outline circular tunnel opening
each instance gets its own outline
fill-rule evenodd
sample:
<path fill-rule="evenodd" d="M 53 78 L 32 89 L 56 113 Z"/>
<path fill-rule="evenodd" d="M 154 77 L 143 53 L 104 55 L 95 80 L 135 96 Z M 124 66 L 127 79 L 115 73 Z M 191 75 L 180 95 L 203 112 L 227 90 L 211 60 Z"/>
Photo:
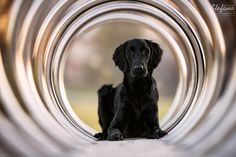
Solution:
<path fill-rule="evenodd" d="M 202 49 L 201 44 L 194 31 L 188 24 L 184 22 L 184 18 L 171 13 L 167 8 L 157 8 L 145 4 L 131 3 L 125 7 L 121 2 L 120 5 L 112 5 L 108 7 L 104 4 L 95 7 L 88 11 L 83 13 L 80 18 L 75 18 L 70 24 L 62 33 L 53 52 L 55 54 L 49 59 L 51 66 L 49 73 L 52 80 L 52 88 L 54 95 L 59 103 L 58 106 L 63 113 L 74 126 L 86 134 L 93 135 L 99 128 L 97 118 L 97 97 L 96 92 L 102 84 L 111 83 L 115 85 L 122 81 L 122 74 L 115 67 L 112 60 L 112 55 L 115 48 L 121 43 L 129 39 L 137 37 L 148 39 L 158 43 L 164 51 L 162 60 L 158 68 L 154 72 L 154 78 L 156 79 L 160 95 L 159 107 L 160 124 L 163 129 L 169 131 L 175 128 L 188 111 L 189 108 L 194 106 L 195 101 L 202 89 L 202 84 L 204 80 L 205 64 L 205 55 Z"/>
<path fill-rule="evenodd" d="M 97 95 L 97 90 L 104 84 L 113 84 L 114 86 L 120 83 L 123 78 L 123 74 L 115 66 L 112 59 L 112 56 L 116 47 L 124 41 L 137 37 L 147 39 L 159 43 L 163 51 L 162 59 L 158 67 L 154 71 L 153 76 L 156 80 L 160 98 L 158 104 L 159 108 L 159 112 L 157 116 L 161 119 L 165 114 L 169 108 L 174 98 L 178 82 L 178 68 L 175 56 L 171 53 L 157 34 L 143 25 L 127 22 L 120 22 L 111 22 L 100 25 L 83 33 L 82 35 L 78 36 L 76 35 L 70 43 L 68 48 L 67 57 L 64 69 L 64 84 L 69 103 L 80 119 L 86 124 L 97 131 L 100 131 L 100 127 L 98 123 L 97 104 L 98 104 Z"/>

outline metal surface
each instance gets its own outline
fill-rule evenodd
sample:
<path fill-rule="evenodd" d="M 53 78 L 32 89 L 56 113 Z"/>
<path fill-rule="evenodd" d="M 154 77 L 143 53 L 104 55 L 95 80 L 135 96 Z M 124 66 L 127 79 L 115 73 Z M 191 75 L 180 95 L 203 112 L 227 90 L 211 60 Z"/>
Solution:
<path fill-rule="evenodd" d="M 235 47 L 229 50 L 225 48 L 225 43 L 221 28 L 216 15 L 210 3 L 204 0 L 194 1 L 144 1 L 64 1 L 18 0 L 16 1 L 2 1 L 0 20 L 3 24 L 0 29 L 1 40 L 0 59 L 0 104 L 0 153 L 11 156 L 95 156 L 107 156 L 115 151 L 117 156 L 125 154 L 128 156 L 132 154 L 145 155 L 145 149 L 149 148 L 150 152 L 149 156 L 162 155 L 166 152 L 171 156 L 208 156 L 233 156 L 236 152 L 231 145 L 235 145 L 236 105 L 235 85 L 236 79 L 236 55 Z M 107 142 L 97 142 L 92 136 L 94 130 L 83 124 L 71 108 L 66 96 L 63 78 L 68 46 L 75 36 L 79 36 L 93 28 L 104 23 L 114 22 L 115 21 L 126 21 L 142 25 L 154 31 L 166 45 L 175 57 L 178 64 L 179 74 L 179 82 L 175 97 L 170 109 L 161 122 L 161 126 L 170 133 L 160 141 L 146 140 L 129 141 L 111 143 Z M 229 61 L 228 56 L 232 56 Z"/>

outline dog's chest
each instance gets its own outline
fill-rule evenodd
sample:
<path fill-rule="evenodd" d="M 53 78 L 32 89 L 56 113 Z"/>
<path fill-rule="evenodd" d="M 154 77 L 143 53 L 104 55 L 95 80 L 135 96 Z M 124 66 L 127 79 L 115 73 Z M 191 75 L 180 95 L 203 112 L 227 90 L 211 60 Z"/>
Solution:
<path fill-rule="evenodd" d="M 149 114 L 147 109 L 150 108 L 150 104 L 151 100 L 149 97 L 145 96 L 141 96 L 139 97 L 135 97 L 135 99 L 130 98 L 129 100 L 130 110 L 129 120 L 126 131 L 129 138 L 130 137 L 142 137 L 146 135 L 147 131 L 147 122 L 145 118 L 147 113 L 148 114 Z"/>
<path fill-rule="evenodd" d="M 130 115 L 130 118 L 126 129 L 128 137 L 142 137 L 146 135 L 147 128 L 145 119 L 143 118 L 145 113 L 146 107 L 147 109 L 147 104 L 141 104 L 146 102 L 138 101 L 140 102 L 136 102 L 135 106 L 133 103 Z"/>
<path fill-rule="evenodd" d="M 140 120 L 140 119 L 142 116 L 142 115 L 144 112 L 148 107 L 150 100 L 147 99 L 149 98 L 143 97 L 138 97 L 140 98 L 133 99 L 132 98 L 130 102 L 131 106 L 131 109 L 133 113 L 132 115 L 133 115 L 135 119 Z"/>

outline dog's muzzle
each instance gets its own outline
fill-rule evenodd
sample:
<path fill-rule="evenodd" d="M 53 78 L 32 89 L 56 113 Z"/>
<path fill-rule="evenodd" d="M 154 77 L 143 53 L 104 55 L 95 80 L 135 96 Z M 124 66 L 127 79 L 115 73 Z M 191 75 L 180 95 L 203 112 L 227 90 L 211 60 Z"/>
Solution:
<path fill-rule="evenodd" d="M 132 72 L 132 76 L 135 77 L 145 77 L 146 75 L 146 68 L 144 64 L 142 63 L 137 63 L 133 65 Z"/>

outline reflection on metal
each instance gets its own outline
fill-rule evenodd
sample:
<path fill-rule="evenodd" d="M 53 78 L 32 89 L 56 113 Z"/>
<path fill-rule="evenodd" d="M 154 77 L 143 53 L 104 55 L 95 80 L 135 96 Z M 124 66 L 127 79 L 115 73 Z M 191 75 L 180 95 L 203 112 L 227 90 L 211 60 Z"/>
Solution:
<path fill-rule="evenodd" d="M 87 155 L 92 152 L 88 147 L 94 149 L 92 153 L 104 153 L 104 149 L 95 149 L 105 143 L 95 141 L 92 136 L 93 132 L 90 128 L 82 124 L 70 107 L 65 93 L 63 81 L 63 73 L 67 52 L 68 44 L 75 35 L 79 35 L 103 23 L 117 21 L 127 21 L 142 25 L 156 32 L 177 59 L 179 72 L 179 83 L 175 98 L 167 114 L 161 121 L 161 125 L 165 130 L 169 131 L 169 135 L 160 140 L 176 146 L 171 156 L 178 156 L 177 148 L 188 155 L 193 152 L 197 152 L 196 156 L 210 155 L 214 156 L 233 155 L 236 151 L 230 145 L 235 145 L 236 105 L 235 87 L 236 75 L 236 60 L 235 50 L 225 50 L 224 39 L 217 17 L 209 2 L 204 0 L 188 1 L 150 1 L 140 0 L 135 2 L 129 1 L 88 1 L 84 0 L 78 1 L 43 1 L 39 0 L 31 1 L 26 0 L 8 1 L 3 0 L 0 4 L 0 20 L 1 24 L 0 31 L 0 91 L 0 154 L 15 156 L 76 156 L 80 154 Z M 161 144 L 150 141 L 136 141 L 139 149 L 143 142 L 147 145 L 152 144 L 153 153 L 149 155 L 154 156 L 163 151 L 167 151 L 170 146 L 164 145 L 168 148 L 156 152 L 155 143 L 159 148 Z M 133 141 L 128 141 L 123 144 L 128 146 L 119 148 L 125 152 L 131 149 L 129 145 Z M 109 145 L 105 142 L 106 147 L 115 147 L 117 143 Z M 116 150 L 118 154 L 122 153 L 117 145 Z M 109 156 L 109 149 L 107 152 L 100 156 Z M 232 56 L 231 61 L 226 60 L 228 55 Z M 226 71 L 226 62 L 230 68 Z"/>

